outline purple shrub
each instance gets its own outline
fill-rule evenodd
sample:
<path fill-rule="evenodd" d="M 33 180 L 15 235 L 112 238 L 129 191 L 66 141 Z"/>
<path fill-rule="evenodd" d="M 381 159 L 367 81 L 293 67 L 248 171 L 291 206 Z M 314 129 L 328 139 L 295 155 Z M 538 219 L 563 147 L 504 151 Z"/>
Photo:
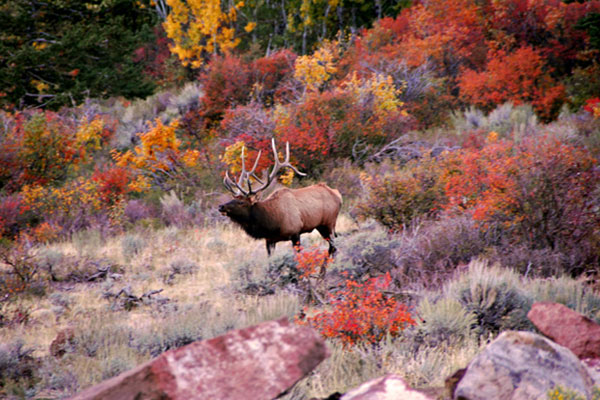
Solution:
<path fill-rule="evenodd" d="M 152 213 L 152 209 L 146 204 L 140 200 L 129 200 L 125 206 L 124 211 L 124 215 L 127 221 L 134 223 L 142 219 L 151 217 Z"/>

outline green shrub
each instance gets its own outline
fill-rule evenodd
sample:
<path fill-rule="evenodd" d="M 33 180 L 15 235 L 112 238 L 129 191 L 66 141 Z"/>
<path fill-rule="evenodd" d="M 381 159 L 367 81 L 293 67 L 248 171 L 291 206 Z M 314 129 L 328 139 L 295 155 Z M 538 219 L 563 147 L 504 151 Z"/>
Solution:
<path fill-rule="evenodd" d="M 183 258 L 179 258 L 172 261 L 169 266 L 163 274 L 162 278 L 164 282 L 168 284 L 172 284 L 178 275 L 190 275 L 195 273 L 199 268 L 197 264 L 187 259 Z"/>
<path fill-rule="evenodd" d="M 357 206 L 358 215 L 367 218 L 373 218 L 390 230 L 397 231 L 401 230 L 416 220 L 423 217 L 430 217 L 436 215 L 444 195 L 443 187 L 440 180 L 441 174 L 440 166 L 435 159 L 427 156 L 420 159 L 410 161 L 403 167 L 393 164 L 383 164 L 379 173 L 363 174 L 361 181 L 366 190 L 366 195 Z"/>
<path fill-rule="evenodd" d="M 132 234 L 127 234 L 121 241 L 122 253 L 125 258 L 128 259 L 140 254 L 146 246 L 147 244 L 146 240 L 142 237 L 138 235 Z"/>
<path fill-rule="evenodd" d="M 332 268 L 348 270 L 354 276 L 362 276 L 368 274 L 372 276 L 389 271 L 394 268 L 397 264 L 395 251 L 401 244 L 397 237 L 385 231 L 380 225 L 373 224 L 369 226 L 363 226 L 359 232 L 336 239 L 336 244 L 340 250 L 336 256 Z"/>
<path fill-rule="evenodd" d="M 132 333 L 130 328 L 117 322 L 116 318 L 105 315 L 95 315 L 78 326 L 74 328 L 73 339 L 71 342 L 71 347 L 67 349 L 67 353 L 74 353 L 82 355 L 86 357 L 95 357 L 99 356 L 113 348 L 125 346 L 129 343 L 129 338 Z"/>
<path fill-rule="evenodd" d="M 237 314 L 232 309 L 222 313 L 207 302 L 190 305 L 186 305 L 177 310 L 163 312 L 159 321 L 154 325 L 134 334 L 130 345 L 139 352 L 154 357 L 165 351 L 183 346 L 198 340 L 207 339 L 220 335 L 231 329 L 238 328 L 240 322 Z"/>
<path fill-rule="evenodd" d="M 0 397 L 7 390 L 13 395 L 22 395 L 33 387 L 37 378 L 38 361 L 32 356 L 34 349 L 25 346 L 22 340 L 14 341 L 0 344 Z"/>
<path fill-rule="evenodd" d="M 426 298 L 419 303 L 417 310 L 418 320 L 417 329 L 419 335 L 426 344 L 434 346 L 442 342 L 447 342 L 452 343 L 458 340 L 465 339 L 471 335 L 473 328 L 477 326 L 477 317 L 475 313 L 469 311 L 457 300 L 453 298 L 442 298 L 436 301 L 431 301 Z"/>
<path fill-rule="evenodd" d="M 460 302 L 465 309 L 476 316 L 477 324 L 481 334 L 495 333 L 508 329 L 532 329 L 531 322 L 527 319 L 526 315 L 533 301 L 532 296 L 524 290 L 522 280 L 514 271 L 496 266 L 489 267 L 487 262 L 476 260 L 470 263 L 468 272 L 451 282 L 444 288 L 447 294 Z"/>

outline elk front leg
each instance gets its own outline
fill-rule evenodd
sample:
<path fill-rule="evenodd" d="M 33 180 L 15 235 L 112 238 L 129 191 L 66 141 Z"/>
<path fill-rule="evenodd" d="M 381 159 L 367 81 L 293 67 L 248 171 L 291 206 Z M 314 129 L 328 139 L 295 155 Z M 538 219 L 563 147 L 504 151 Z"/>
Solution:
<path fill-rule="evenodd" d="M 268 255 L 269 257 L 271 254 L 274 250 L 276 246 L 276 242 L 272 242 L 267 240 L 266 243 L 266 247 Z"/>

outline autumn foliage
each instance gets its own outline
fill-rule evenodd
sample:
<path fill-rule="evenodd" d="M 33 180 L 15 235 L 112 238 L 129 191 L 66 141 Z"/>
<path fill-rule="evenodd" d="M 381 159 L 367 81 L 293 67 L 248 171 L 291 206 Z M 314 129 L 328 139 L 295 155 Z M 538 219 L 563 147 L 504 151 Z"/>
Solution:
<path fill-rule="evenodd" d="M 323 336 L 341 341 L 344 346 L 351 346 L 362 343 L 371 344 L 378 343 L 387 336 L 393 337 L 397 336 L 407 327 L 415 323 L 407 307 L 399 302 L 390 294 L 386 292 L 391 286 L 392 278 L 388 273 L 380 277 L 372 278 L 363 283 L 352 280 L 346 280 L 344 287 L 337 293 L 329 296 L 330 309 L 315 314 L 298 321 L 311 325 L 320 332 Z"/>
<path fill-rule="evenodd" d="M 596 227 L 600 220 L 600 215 L 597 211 L 596 193 L 600 179 L 600 174 L 596 168 L 597 160 L 585 149 L 550 138 L 528 138 L 520 143 L 505 140 L 493 141 L 480 150 L 466 149 L 449 155 L 445 162 L 444 182 L 447 201 L 444 205 L 445 209 L 454 213 L 468 212 L 488 228 L 499 224 L 510 231 L 514 239 L 528 244 L 535 249 L 547 247 L 565 250 L 595 242 L 597 233 Z"/>
<path fill-rule="evenodd" d="M 522 47 L 509 54 L 502 50 L 488 53 L 489 59 L 484 70 L 479 72 L 467 68 L 458 78 L 461 96 L 464 101 L 489 111 L 496 105 L 511 101 L 517 105 L 526 102 L 532 104 L 540 116 L 546 119 L 554 118 L 565 97 L 565 87 L 554 80 L 551 75 L 551 70 L 539 52 L 530 47 Z"/>

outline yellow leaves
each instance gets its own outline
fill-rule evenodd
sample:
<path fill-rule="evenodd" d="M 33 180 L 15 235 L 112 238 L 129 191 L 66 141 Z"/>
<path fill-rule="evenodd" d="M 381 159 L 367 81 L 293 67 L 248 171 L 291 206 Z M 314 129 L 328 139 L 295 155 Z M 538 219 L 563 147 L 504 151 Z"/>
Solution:
<path fill-rule="evenodd" d="M 46 83 L 42 82 L 38 80 L 32 80 L 31 83 L 36 89 L 38 93 L 44 93 L 49 87 L 50 86 Z"/>
<path fill-rule="evenodd" d="M 141 144 L 135 147 L 133 152 L 129 150 L 122 154 L 116 152 L 112 152 L 112 156 L 118 167 L 131 167 L 135 169 L 147 169 L 151 171 L 159 169 L 165 171 L 170 169 L 170 161 L 179 155 L 179 147 L 181 143 L 177 138 L 175 132 L 179 124 L 178 120 L 174 120 L 170 125 L 166 126 L 157 118 L 154 123 L 157 124 L 148 131 L 140 135 Z"/>
<path fill-rule="evenodd" d="M 87 151 L 96 151 L 101 149 L 101 134 L 104 128 L 104 121 L 100 118 L 96 118 L 88 123 L 87 118 L 84 118 L 77 131 L 75 137 L 75 143 L 78 148 L 80 148 L 80 157 L 85 160 L 87 155 Z"/>
<path fill-rule="evenodd" d="M 91 180 L 80 177 L 77 179 L 69 182 L 63 187 L 55 187 L 36 185 L 31 186 L 27 185 L 23 187 L 22 192 L 23 203 L 28 209 L 37 214 L 49 216 L 59 213 L 67 215 L 75 214 L 82 211 L 88 213 L 92 213 L 101 210 L 103 205 L 98 195 L 96 183 Z"/>
<path fill-rule="evenodd" d="M 198 162 L 200 157 L 200 153 L 198 150 L 192 149 L 194 150 L 187 150 L 183 155 L 182 157 L 182 161 L 186 167 L 194 167 L 198 165 Z"/>
<path fill-rule="evenodd" d="M 243 141 L 239 141 L 231 145 L 227 146 L 220 160 L 226 165 L 228 170 L 232 173 L 237 173 L 241 171 L 241 156 L 242 150 L 245 146 L 245 143 Z"/>
<path fill-rule="evenodd" d="M 174 44 L 171 48 L 172 53 L 178 56 L 184 66 L 189 66 L 196 68 L 203 66 L 205 55 L 231 49 L 239 45 L 239 39 L 235 38 L 235 29 L 230 27 L 237 18 L 237 8 L 243 6 L 243 2 L 239 2 L 236 7 L 232 7 L 227 11 L 223 11 L 220 0 L 166 0 L 171 9 L 166 21 L 163 24 L 168 37 L 173 40 Z M 245 28 L 248 33 L 257 25 L 250 22 Z"/>
<path fill-rule="evenodd" d="M 46 48 L 49 45 L 45 42 L 39 42 L 37 41 L 32 43 L 32 46 L 35 50 L 40 51 Z"/>
<path fill-rule="evenodd" d="M 329 43 L 317 50 L 312 56 L 307 55 L 296 58 L 294 77 L 303 83 L 308 91 L 314 91 L 319 89 L 329 80 L 330 80 L 337 71 L 334 60 L 337 56 L 337 43 Z"/>
<path fill-rule="evenodd" d="M 295 175 L 293 170 L 291 169 L 287 169 L 286 171 L 279 176 L 279 180 L 282 184 L 286 186 L 290 186 L 292 183 L 293 179 Z"/>
<path fill-rule="evenodd" d="M 499 134 L 496 132 L 495 131 L 491 131 L 488 135 L 487 140 L 489 143 L 493 143 L 497 141 L 499 137 Z"/>
<path fill-rule="evenodd" d="M 349 91 L 358 102 L 363 103 L 369 101 L 373 101 L 373 110 L 378 116 L 383 117 L 399 110 L 405 104 L 398 99 L 402 91 L 395 87 L 392 77 L 388 75 L 378 74 L 373 74 L 367 79 L 359 79 L 355 71 L 348 81 L 343 86 L 345 90 Z M 407 115 L 406 111 L 402 109 L 401 114 Z"/>
<path fill-rule="evenodd" d="M 129 183 L 128 187 L 131 191 L 136 192 L 142 192 L 148 190 L 150 187 L 150 182 L 148 178 L 142 175 L 138 175 L 133 181 Z"/>
<path fill-rule="evenodd" d="M 255 23 L 257 22 L 248 22 L 248 23 L 244 28 L 244 30 L 248 33 L 252 32 L 255 28 L 257 24 Z"/>

